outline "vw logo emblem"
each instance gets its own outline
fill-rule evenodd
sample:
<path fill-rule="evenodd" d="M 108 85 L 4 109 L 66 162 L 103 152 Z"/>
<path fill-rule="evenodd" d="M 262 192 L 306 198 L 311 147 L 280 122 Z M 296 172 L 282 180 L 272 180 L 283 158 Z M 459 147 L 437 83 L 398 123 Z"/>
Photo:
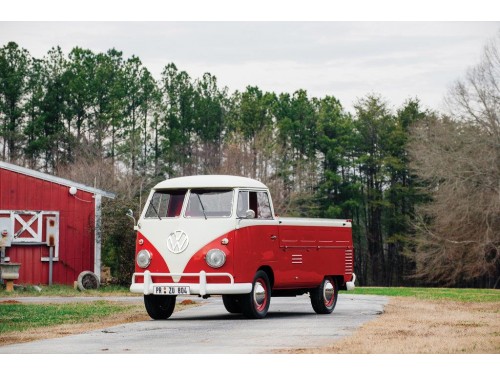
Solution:
<path fill-rule="evenodd" d="M 175 254 L 177 254 L 183 252 L 187 247 L 189 243 L 189 239 L 187 235 L 184 231 L 180 230 L 175 230 L 177 231 L 173 232 L 168 236 L 167 241 L 167 247 L 169 251 Z"/>

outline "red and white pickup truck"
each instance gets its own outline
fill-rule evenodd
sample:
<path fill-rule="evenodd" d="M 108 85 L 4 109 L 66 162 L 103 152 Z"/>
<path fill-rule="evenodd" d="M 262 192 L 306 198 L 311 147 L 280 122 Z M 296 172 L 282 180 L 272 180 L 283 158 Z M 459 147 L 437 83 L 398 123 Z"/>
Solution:
<path fill-rule="evenodd" d="M 219 175 L 207 175 L 175 178 L 163 181 L 153 188 L 135 228 L 137 232 L 135 273 L 132 278 L 131 291 L 143 294 L 146 310 L 152 319 L 168 319 L 173 312 L 177 295 L 194 295 L 206 298 L 212 295 L 221 295 L 226 310 L 231 313 L 241 313 L 250 318 L 264 318 L 270 306 L 271 297 L 294 296 L 309 293 L 313 310 L 319 314 L 329 314 L 335 309 L 339 289 L 353 289 L 355 280 L 353 269 L 354 255 L 351 220 L 290 218 L 277 217 L 274 212 L 272 201 L 268 188 L 259 181 L 242 177 Z"/>

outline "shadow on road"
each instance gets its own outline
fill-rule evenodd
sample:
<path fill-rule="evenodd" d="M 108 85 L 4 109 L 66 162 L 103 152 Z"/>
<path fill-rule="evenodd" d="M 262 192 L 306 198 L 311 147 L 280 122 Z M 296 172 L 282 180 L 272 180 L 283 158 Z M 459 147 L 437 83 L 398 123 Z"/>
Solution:
<path fill-rule="evenodd" d="M 245 320 L 256 321 L 259 319 L 250 319 L 246 318 L 243 314 L 228 314 L 230 313 L 216 315 L 202 316 L 204 315 L 196 316 L 191 316 L 187 317 L 183 316 L 175 316 L 175 312 L 168 320 L 185 321 L 225 321 Z M 316 316 L 317 314 L 313 312 L 312 313 L 296 312 L 269 312 L 263 320 L 276 319 L 284 319 L 298 317 L 303 317 L 308 315 L 312 315 Z"/>

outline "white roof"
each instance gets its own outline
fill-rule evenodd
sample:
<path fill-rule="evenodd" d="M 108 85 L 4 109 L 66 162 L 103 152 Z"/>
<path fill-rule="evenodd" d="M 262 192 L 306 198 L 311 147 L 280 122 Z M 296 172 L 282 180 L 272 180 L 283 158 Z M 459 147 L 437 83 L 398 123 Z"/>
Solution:
<path fill-rule="evenodd" d="M 153 189 L 189 188 L 254 188 L 267 189 L 266 185 L 256 180 L 244 177 L 225 175 L 197 175 L 195 176 L 190 176 L 168 179 L 157 184 Z"/>
<path fill-rule="evenodd" d="M 95 194 L 101 195 L 110 198 L 115 198 L 115 194 L 110 192 L 105 191 L 72 181 L 55 176 L 33 170 L 12 164 L 0 161 L 0 168 L 18 173 L 54 183 L 65 186 L 70 187 L 75 187 L 81 190 Z"/>

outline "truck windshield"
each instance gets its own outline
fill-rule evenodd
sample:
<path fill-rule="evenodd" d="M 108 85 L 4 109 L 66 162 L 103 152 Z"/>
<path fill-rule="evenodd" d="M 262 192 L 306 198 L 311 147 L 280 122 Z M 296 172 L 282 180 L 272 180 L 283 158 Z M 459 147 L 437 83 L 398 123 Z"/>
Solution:
<path fill-rule="evenodd" d="M 153 195 L 145 215 L 146 218 L 158 218 L 158 219 L 170 217 L 176 217 L 180 216 L 185 195 L 186 195 L 187 189 L 181 189 L 175 190 L 156 191 Z"/>
<path fill-rule="evenodd" d="M 185 216 L 194 218 L 199 217 L 203 218 L 214 217 L 231 217 L 233 190 L 218 190 L 194 189 L 190 191 L 188 203 L 186 210 Z"/>

